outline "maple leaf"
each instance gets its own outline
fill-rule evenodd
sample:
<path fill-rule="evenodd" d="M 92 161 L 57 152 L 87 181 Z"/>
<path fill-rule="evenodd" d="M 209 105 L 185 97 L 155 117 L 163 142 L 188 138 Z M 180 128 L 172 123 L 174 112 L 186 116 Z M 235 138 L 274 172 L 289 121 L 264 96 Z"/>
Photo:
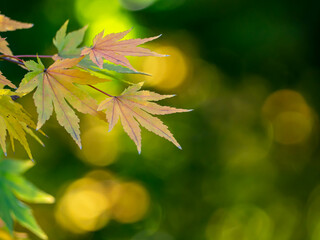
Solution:
<path fill-rule="evenodd" d="M 37 129 L 41 128 L 44 123 L 49 119 L 52 114 L 54 107 L 57 119 L 60 125 L 63 126 L 81 148 L 80 132 L 79 127 L 79 119 L 69 104 L 80 112 L 93 115 L 103 119 L 104 117 L 102 113 L 97 111 L 98 106 L 95 99 L 82 90 L 74 84 L 94 84 L 109 81 L 109 80 L 96 77 L 87 72 L 73 68 L 83 59 L 82 58 L 78 58 L 59 60 L 55 61 L 47 70 L 38 58 L 39 63 L 32 61 L 25 62 L 26 67 L 32 72 L 27 73 L 22 81 L 20 86 L 16 92 L 25 93 L 31 92 L 33 89 L 37 88 L 33 96 L 38 114 L 38 118 Z"/>
<path fill-rule="evenodd" d="M 55 37 L 53 40 L 53 42 L 56 47 L 58 51 L 58 56 L 64 58 L 80 57 L 81 49 L 79 48 L 78 47 L 83 40 L 85 32 L 86 32 L 87 26 L 84 27 L 78 30 L 66 34 L 67 27 L 69 21 L 67 20 L 63 25 L 57 32 Z"/>
<path fill-rule="evenodd" d="M 16 88 L 16 86 L 12 83 L 4 76 L 3 77 L 1 70 L 0 73 L 0 84 L 7 85 L 11 87 L 12 88 Z"/>
<path fill-rule="evenodd" d="M 12 147 L 14 151 L 14 139 L 18 140 L 22 144 L 31 160 L 32 156 L 26 137 L 26 133 L 27 133 L 34 138 L 41 144 L 43 145 L 42 141 L 35 135 L 31 128 L 35 129 L 36 125 L 35 124 L 30 117 L 25 111 L 21 105 L 15 102 L 10 97 L 18 94 L 7 89 L 0 89 L 0 144 L 3 151 L 6 155 L 6 141 L 7 131 L 10 136 Z"/>
<path fill-rule="evenodd" d="M 47 239 L 46 235 L 39 226 L 33 216 L 31 209 L 24 203 L 21 201 L 33 203 L 54 203 L 54 198 L 48 194 L 40 190 L 24 178 L 21 174 L 26 171 L 34 165 L 31 161 L 24 161 L 4 159 L 0 159 L 0 217 L 12 235 L 13 231 L 13 220 L 15 220 L 25 227 L 29 229 L 39 237 L 43 239 Z"/>
<path fill-rule="evenodd" d="M 120 118 L 124 130 L 135 143 L 140 154 L 141 150 L 141 132 L 139 124 L 146 128 L 148 130 L 170 141 L 179 148 L 181 149 L 181 147 L 169 130 L 167 126 L 163 124 L 161 120 L 149 114 L 162 115 L 180 112 L 188 112 L 192 110 L 181 109 L 165 106 L 161 106 L 151 101 L 157 101 L 175 96 L 176 95 L 162 95 L 149 91 L 139 91 L 143 84 L 142 83 L 129 86 L 120 96 L 116 96 L 105 100 L 99 105 L 98 110 L 106 110 L 106 117 L 109 123 L 109 130 L 110 132 Z"/>
<path fill-rule="evenodd" d="M 8 43 L 5 38 L 0 37 L 0 53 L 2 53 L 6 55 L 12 55 L 12 53 L 9 47 L 8 48 Z"/>
<path fill-rule="evenodd" d="M 9 31 L 13 31 L 19 29 L 25 29 L 30 28 L 34 25 L 33 24 L 20 22 L 18 21 L 12 20 L 9 18 L 1 14 L 0 15 L 0 31 L 2 32 Z"/>
<path fill-rule="evenodd" d="M 66 34 L 68 24 L 67 20 L 57 32 L 53 42 L 59 52 L 53 56 L 53 60 L 68 58 L 73 58 L 80 57 L 81 52 L 81 48 L 79 48 L 80 43 L 83 42 L 84 35 L 87 28 L 87 26 L 77 30 L 67 33 Z M 138 74 L 142 74 L 147 75 L 146 73 L 138 72 L 123 66 L 107 63 L 103 63 L 103 69 L 98 68 L 96 64 L 94 64 L 90 59 L 88 55 L 77 65 L 85 69 L 89 69 L 94 72 L 101 73 L 109 77 L 110 77 L 110 71 L 114 72 L 123 73 Z"/>
<path fill-rule="evenodd" d="M 114 33 L 104 36 L 104 31 L 95 36 L 93 42 L 93 46 L 89 48 L 87 47 L 82 50 L 81 55 L 89 55 L 91 60 L 98 66 L 102 69 L 103 67 L 103 58 L 115 64 L 121 65 L 129 68 L 136 71 L 125 56 L 156 56 L 161 57 L 168 56 L 153 52 L 148 49 L 137 46 L 147 42 L 151 41 L 160 37 L 161 35 L 153 37 L 142 39 L 133 39 L 118 41 L 129 33 L 131 29 L 123 32 L 118 33 Z"/>

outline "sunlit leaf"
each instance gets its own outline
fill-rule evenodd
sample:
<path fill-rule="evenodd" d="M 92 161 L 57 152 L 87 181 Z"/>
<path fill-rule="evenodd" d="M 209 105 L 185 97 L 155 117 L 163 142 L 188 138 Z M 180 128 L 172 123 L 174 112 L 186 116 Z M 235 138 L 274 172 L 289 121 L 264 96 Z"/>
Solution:
<path fill-rule="evenodd" d="M 67 58 L 80 57 L 80 55 L 81 49 L 77 47 L 80 45 L 83 40 L 85 32 L 86 32 L 87 26 L 84 27 L 78 30 L 66 34 L 68 24 L 67 20 L 63 25 L 58 31 L 54 39 L 53 38 L 53 42 L 56 47 L 58 51 L 58 56 L 63 58 Z"/>
<path fill-rule="evenodd" d="M 98 117 L 102 119 L 104 118 L 102 113 L 97 111 L 97 103 L 92 97 L 74 84 L 81 84 L 85 85 L 90 84 L 94 84 L 109 81 L 109 80 L 96 77 L 85 71 L 73 68 L 75 66 L 83 59 L 81 58 L 58 60 L 49 67 L 50 68 L 45 69 L 41 62 L 37 63 L 29 63 L 25 66 L 33 66 L 29 69 L 33 72 L 28 73 L 17 91 L 21 93 L 27 93 L 37 89 L 33 96 L 36 107 L 37 107 L 38 117 L 37 129 L 40 129 L 43 125 L 50 117 L 52 114 L 54 108 L 55 110 L 57 119 L 60 125 L 63 126 L 81 148 L 80 132 L 79 127 L 79 119 L 69 104 L 80 112 Z"/>
<path fill-rule="evenodd" d="M 83 55 L 89 55 L 91 60 L 100 68 L 103 69 L 103 58 L 115 64 L 121 65 L 136 71 L 125 56 L 155 56 L 162 57 L 167 56 L 153 52 L 148 49 L 137 46 L 147 42 L 151 41 L 160 37 L 161 35 L 154 37 L 142 39 L 132 39 L 119 41 L 127 35 L 131 30 L 130 28 L 129 30 L 122 32 L 109 34 L 104 37 L 104 30 L 96 36 L 93 41 L 93 46 L 84 48 L 81 53 Z"/>
<path fill-rule="evenodd" d="M 55 60 L 66 58 L 75 58 L 80 57 L 81 50 L 79 46 L 83 40 L 85 32 L 86 32 L 87 26 L 75 31 L 71 32 L 67 34 L 66 31 L 67 31 L 68 21 L 66 21 L 63 25 L 57 32 L 53 42 L 56 47 L 59 53 L 52 58 Z M 103 63 L 103 69 L 97 68 L 95 63 L 93 63 L 90 59 L 86 57 L 79 64 L 79 66 L 89 69 L 93 71 L 103 73 L 107 73 L 108 71 L 112 71 L 120 73 L 128 73 L 143 74 L 145 73 L 138 72 L 123 66 L 110 64 L 110 63 Z"/>
<path fill-rule="evenodd" d="M 34 134 L 30 128 L 36 129 L 36 125 L 31 118 L 25 111 L 21 105 L 13 101 L 11 96 L 18 94 L 6 89 L 0 89 L 0 143 L 1 147 L 6 155 L 6 142 L 7 132 L 10 137 L 11 144 L 14 151 L 14 139 L 18 140 L 22 144 L 31 160 L 32 156 L 26 137 L 26 132 L 32 137 L 36 139 L 39 143 L 43 145 L 40 139 Z"/>
<path fill-rule="evenodd" d="M 170 141 L 179 148 L 181 148 L 179 144 L 168 129 L 168 127 L 163 124 L 161 120 L 149 114 L 162 115 L 180 112 L 187 112 L 191 110 L 177 109 L 172 107 L 162 106 L 150 101 L 158 101 L 167 98 L 173 97 L 175 95 L 162 95 L 148 91 L 140 91 L 142 84 L 137 84 L 127 88 L 121 95 L 104 100 L 99 106 L 98 110 L 105 110 L 107 119 L 109 123 L 109 130 L 110 132 L 120 118 L 124 130 L 135 143 L 140 154 L 141 150 L 141 132 L 139 124 L 146 128 L 148 130 Z"/>

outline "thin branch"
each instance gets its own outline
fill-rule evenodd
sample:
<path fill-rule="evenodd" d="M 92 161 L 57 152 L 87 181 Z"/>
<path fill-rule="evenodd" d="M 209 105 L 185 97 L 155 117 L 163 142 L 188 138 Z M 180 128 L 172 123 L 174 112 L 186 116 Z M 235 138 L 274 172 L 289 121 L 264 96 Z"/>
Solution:
<path fill-rule="evenodd" d="M 110 97 L 116 97 L 114 96 L 113 96 L 97 88 L 93 86 L 88 84 L 88 86 L 106 95 Z"/>
<path fill-rule="evenodd" d="M 54 56 L 52 55 L 15 55 L 15 57 L 28 58 L 38 58 L 36 57 L 43 58 L 51 58 Z"/>
<path fill-rule="evenodd" d="M 0 60 L 2 60 L 13 63 L 24 66 L 24 63 L 20 61 L 15 60 L 11 58 L 7 57 L 0 56 Z"/>
<path fill-rule="evenodd" d="M 3 58 L 9 58 L 16 59 L 18 61 L 23 62 L 23 60 L 18 58 L 17 56 L 5 55 L 0 55 L 0 59 Z"/>

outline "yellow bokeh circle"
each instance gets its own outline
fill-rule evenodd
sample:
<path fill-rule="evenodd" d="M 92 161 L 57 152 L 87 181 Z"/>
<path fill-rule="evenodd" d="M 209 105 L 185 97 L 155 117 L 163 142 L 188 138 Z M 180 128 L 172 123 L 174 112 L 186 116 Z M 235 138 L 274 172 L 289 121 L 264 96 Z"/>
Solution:
<path fill-rule="evenodd" d="M 262 109 L 262 114 L 265 120 L 269 121 L 272 125 L 274 138 L 275 141 L 281 144 L 288 145 L 299 144 L 305 142 L 309 137 L 311 135 L 314 122 L 314 117 L 311 109 L 301 94 L 295 91 L 286 89 L 277 91 L 270 95 L 266 100 Z"/>
<path fill-rule="evenodd" d="M 150 203 L 150 198 L 148 192 L 141 184 L 134 182 L 121 182 L 114 177 L 114 175 L 109 172 L 101 170 L 97 170 L 89 173 L 84 177 L 70 184 L 58 202 L 55 214 L 57 222 L 64 228 L 76 234 L 81 234 L 100 229 L 107 225 L 110 220 L 113 219 L 121 223 L 133 223 L 142 219 L 148 211 Z"/>
<path fill-rule="evenodd" d="M 189 70 L 189 65 L 187 57 L 179 48 L 172 45 L 163 45 L 156 47 L 152 48 L 152 51 L 170 56 L 161 58 L 157 57 L 150 57 L 143 59 L 142 67 L 142 71 L 151 75 L 145 77 L 146 84 L 150 86 L 154 86 L 160 89 L 172 89 L 176 88 L 182 84 L 188 76 Z"/>
<path fill-rule="evenodd" d="M 83 178 L 77 181 L 76 181 L 70 185 L 63 196 L 58 203 L 55 216 L 59 224 L 68 230 L 75 233 L 84 233 L 90 231 L 94 231 L 99 229 L 106 225 L 110 219 L 110 213 L 111 203 L 105 192 L 104 186 L 98 181 L 91 178 Z"/>
<path fill-rule="evenodd" d="M 108 133 L 108 129 L 104 126 L 95 126 L 97 127 L 88 128 L 82 135 L 82 141 L 83 149 L 79 153 L 79 157 L 86 162 L 96 166 L 106 166 L 111 164 L 117 159 L 119 148 L 119 144 L 117 136 L 117 131 L 112 131 Z"/>
<path fill-rule="evenodd" d="M 274 127 L 274 137 L 277 142 L 288 145 L 291 144 L 296 144 L 305 141 L 310 134 L 312 129 L 312 119 L 308 116 L 298 112 L 291 112 L 283 112 L 278 115 L 275 119 L 273 123 Z"/>
<path fill-rule="evenodd" d="M 122 223 L 131 223 L 136 222 L 142 219 L 146 213 L 149 207 L 150 203 L 150 199 L 148 194 L 144 187 L 137 183 L 132 182 L 128 182 L 119 185 L 113 189 L 112 194 L 115 203 L 112 210 L 113 218 L 118 221 Z"/>

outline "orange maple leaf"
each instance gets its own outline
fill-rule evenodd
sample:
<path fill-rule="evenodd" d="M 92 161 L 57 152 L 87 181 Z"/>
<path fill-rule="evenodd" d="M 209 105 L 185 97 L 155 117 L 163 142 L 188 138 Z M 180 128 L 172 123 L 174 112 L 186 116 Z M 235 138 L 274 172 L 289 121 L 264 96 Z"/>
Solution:
<path fill-rule="evenodd" d="M 181 149 L 181 147 L 169 130 L 167 126 L 163 124 L 161 120 L 149 114 L 162 115 L 180 112 L 188 112 L 192 110 L 181 109 L 165 106 L 161 106 L 151 101 L 157 101 L 175 96 L 176 95 L 162 95 L 149 91 L 139 91 L 143 84 L 136 84 L 129 87 L 119 96 L 116 96 L 105 100 L 99 105 L 98 110 L 106 110 L 106 117 L 109 123 L 109 130 L 110 132 L 120 118 L 124 130 L 135 143 L 140 154 L 141 150 L 141 131 L 139 125 L 139 123 L 148 130 L 170 141 L 179 148 Z"/>
<path fill-rule="evenodd" d="M 37 63 L 33 61 L 26 62 L 25 64 L 29 70 L 33 72 L 28 73 L 22 81 L 22 85 L 17 90 L 17 92 L 27 93 L 38 87 L 33 96 L 36 107 L 37 107 L 38 117 L 37 129 L 41 128 L 44 123 L 49 119 L 52 114 L 54 107 L 57 119 L 60 125 L 63 126 L 81 148 L 80 132 L 79 127 L 79 119 L 69 104 L 80 112 L 90 114 L 105 119 L 102 113 L 97 111 L 98 106 L 95 99 L 82 90 L 74 84 L 94 84 L 109 81 L 109 80 L 96 77 L 87 72 L 72 68 L 78 64 L 84 57 L 79 58 L 58 60 L 53 63 L 49 68 L 45 69 L 41 62 Z"/>
<path fill-rule="evenodd" d="M 8 48 L 8 43 L 5 38 L 0 37 L 0 53 L 2 53 L 6 55 L 12 55 L 12 53 L 9 47 Z"/>
<path fill-rule="evenodd" d="M 93 42 L 93 46 L 89 48 L 87 47 L 82 50 L 81 55 L 89 55 L 91 60 L 98 66 L 102 69 L 103 67 L 103 58 L 115 64 L 121 65 L 129 68 L 136 71 L 125 56 L 156 56 L 161 57 L 168 56 L 153 52 L 148 49 L 137 46 L 147 42 L 151 41 L 160 37 L 161 35 L 153 37 L 142 39 L 133 39 L 118 41 L 129 33 L 131 29 L 123 32 L 118 33 L 114 33 L 104 36 L 104 31 L 95 36 Z"/>
<path fill-rule="evenodd" d="M 30 28 L 34 25 L 33 24 L 20 22 L 18 21 L 12 20 L 9 18 L 1 14 L 0 15 L 0 31 L 2 32 L 9 31 L 13 31 L 19 29 L 25 29 Z"/>
<path fill-rule="evenodd" d="M 11 87 L 12 88 L 16 88 L 16 86 L 4 76 L 3 77 L 1 70 L 0 72 L 0 84 L 7 85 Z"/>

